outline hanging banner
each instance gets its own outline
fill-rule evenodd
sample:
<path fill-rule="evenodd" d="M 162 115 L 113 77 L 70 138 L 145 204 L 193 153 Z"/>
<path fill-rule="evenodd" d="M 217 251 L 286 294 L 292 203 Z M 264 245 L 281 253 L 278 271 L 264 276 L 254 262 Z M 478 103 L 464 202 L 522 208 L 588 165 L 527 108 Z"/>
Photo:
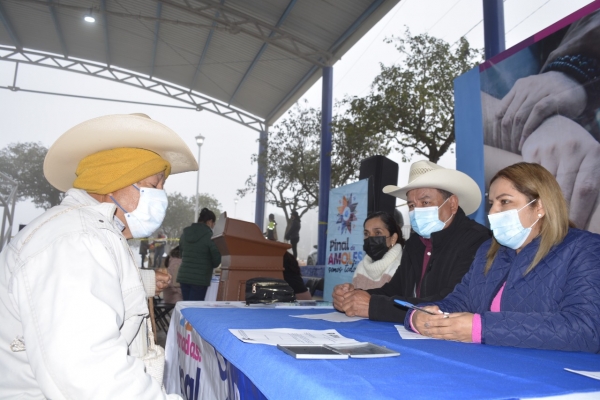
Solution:
<path fill-rule="evenodd" d="M 350 283 L 357 265 L 364 258 L 363 243 L 363 226 L 368 210 L 368 178 L 360 181 L 331 190 L 329 198 L 328 224 L 326 258 L 323 300 L 332 302 L 332 290 L 335 285 L 343 283 Z"/>
<path fill-rule="evenodd" d="M 540 164 L 555 176 L 569 205 L 569 219 L 579 228 L 600 234 L 600 53 L 597 39 L 600 35 L 600 2 L 595 1 L 514 46 L 455 79 L 455 118 L 457 169 L 467 173 L 477 181 L 484 193 L 488 192 L 490 179 L 501 169 L 521 161 Z M 483 201 L 480 209 L 473 217 L 479 222 L 487 224 L 487 201 Z"/>

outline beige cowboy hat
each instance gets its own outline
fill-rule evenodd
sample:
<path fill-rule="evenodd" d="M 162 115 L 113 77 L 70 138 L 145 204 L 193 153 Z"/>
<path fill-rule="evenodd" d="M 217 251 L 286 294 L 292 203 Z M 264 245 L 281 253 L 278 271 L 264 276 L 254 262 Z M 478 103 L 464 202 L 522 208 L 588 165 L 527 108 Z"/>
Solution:
<path fill-rule="evenodd" d="M 197 161 L 187 145 L 173 130 L 143 114 L 117 114 L 99 117 L 81 123 L 70 129 L 58 138 L 50 148 L 45 158 L 43 170 L 46 178 L 50 184 L 59 190 L 66 191 L 73 187 L 76 177 L 76 170 L 81 160 L 90 155 L 104 150 L 125 147 L 146 149 L 155 152 L 171 164 L 171 174 L 198 170 Z"/>
<path fill-rule="evenodd" d="M 482 198 L 481 190 L 475 181 L 465 173 L 455 170 L 444 168 L 430 161 L 425 160 L 413 163 L 410 168 L 408 185 L 401 187 L 390 185 L 384 187 L 383 192 L 390 195 L 406 200 L 408 191 L 418 188 L 432 188 L 445 190 L 456 195 L 459 201 L 459 205 L 467 215 L 471 214 L 478 209 Z"/>

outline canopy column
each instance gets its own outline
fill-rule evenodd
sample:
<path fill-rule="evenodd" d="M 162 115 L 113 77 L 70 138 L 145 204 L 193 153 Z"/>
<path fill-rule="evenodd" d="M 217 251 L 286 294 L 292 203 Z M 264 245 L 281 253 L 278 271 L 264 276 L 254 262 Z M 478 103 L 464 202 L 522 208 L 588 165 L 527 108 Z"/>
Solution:
<path fill-rule="evenodd" d="M 327 229 L 329 202 L 329 193 L 331 186 L 331 162 L 332 140 L 331 130 L 332 114 L 332 90 L 333 68 L 330 66 L 323 68 L 322 85 L 322 118 L 321 139 L 320 170 L 318 216 L 319 221 L 318 232 L 318 261 L 317 265 L 325 265 L 326 261 Z"/>

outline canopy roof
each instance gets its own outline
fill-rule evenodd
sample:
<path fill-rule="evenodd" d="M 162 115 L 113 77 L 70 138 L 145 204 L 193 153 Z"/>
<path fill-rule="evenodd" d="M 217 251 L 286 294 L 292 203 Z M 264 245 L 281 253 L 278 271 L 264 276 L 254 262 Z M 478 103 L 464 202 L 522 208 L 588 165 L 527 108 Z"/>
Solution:
<path fill-rule="evenodd" d="M 400 0 L 104 0 L 0 0 L 0 44 L 15 49 L 15 53 L 40 52 L 55 54 L 65 60 L 88 60 L 103 66 L 117 67 L 157 81 L 169 82 L 187 92 L 202 94 L 231 109 L 237 109 L 256 117 L 270 126 L 321 77 L 323 66 L 331 66 Z M 86 13 L 96 18 L 95 23 L 84 22 Z"/>

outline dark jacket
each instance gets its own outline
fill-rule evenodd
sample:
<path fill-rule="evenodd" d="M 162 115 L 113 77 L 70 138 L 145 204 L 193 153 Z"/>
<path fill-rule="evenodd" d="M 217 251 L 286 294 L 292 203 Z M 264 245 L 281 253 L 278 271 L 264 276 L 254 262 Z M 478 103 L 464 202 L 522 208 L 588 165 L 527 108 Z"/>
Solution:
<path fill-rule="evenodd" d="M 290 240 L 299 239 L 299 233 L 301 228 L 301 224 L 300 219 L 297 217 L 290 221 L 290 223 L 289 227 L 286 232 L 285 235 L 284 239 L 286 240 Z"/>
<path fill-rule="evenodd" d="M 519 254 L 507 247 L 501 247 L 487 275 L 483 273 L 490 241 L 481 246 L 470 270 L 451 294 L 437 304 L 445 312 L 468 312 L 481 314 L 482 343 L 496 345 L 600 353 L 600 243 L 600 235 L 571 228 L 565 239 L 551 250 L 532 271 L 524 275 L 539 247 L 539 237 L 524 247 Z M 505 281 L 505 287 L 501 297 L 500 312 L 489 311 L 493 299 Z"/>
<path fill-rule="evenodd" d="M 421 276 L 425 247 L 419 236 L 413 232 L 405 245 L 400 264 L 391 280 L 380 288 L 367 290 L 371 297 L 369 305 L 369 318 L 373 320 L 397 322 L 404 322 L 407 309 L 397 305 L 392 301 L 397 298 L 416 304 L 440 300 L 450 293 L 468 271 L 481 244 L 491 238 L 491 232 L 485 227 L 465 216 L 463 210 L 459 208 L 449 227 L 431 235 L 432 245 L 432 253 L 422 282 L 420 291 L 421 297 L 415 298 L 415 287 Z"/>
<path fill-rule="evenodd" d="M 177 282 L 187 284 L 203 286 L 210 286 L 213 270 L 221 264 L 221 256 L 216 246 L 211 239 L 212 235 L 212 231 L 205 223 L 194 223 L 190 226 L 185 228 L 180 238 L 180 250 L 182 261 L 177 277 Z"/>

